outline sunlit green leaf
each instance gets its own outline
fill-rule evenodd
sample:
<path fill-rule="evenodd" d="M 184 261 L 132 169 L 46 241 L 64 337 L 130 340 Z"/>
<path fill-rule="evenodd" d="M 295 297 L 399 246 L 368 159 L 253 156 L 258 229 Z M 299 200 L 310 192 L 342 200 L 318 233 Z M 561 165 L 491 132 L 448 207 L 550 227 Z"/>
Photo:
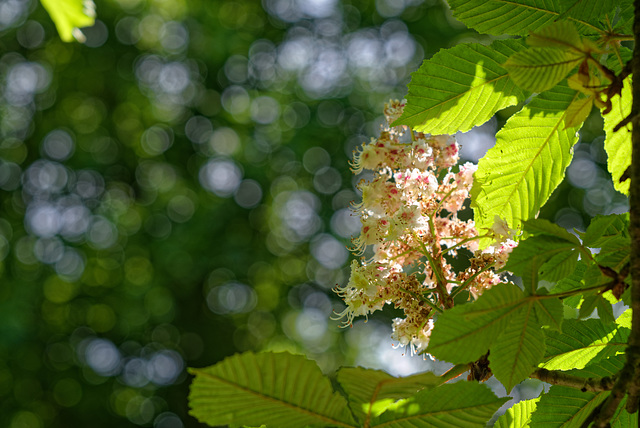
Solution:
<path fill-rule="evenodd" d="M 629 76 L 624 80 L 624 84 L 621 95 L 614 96 L 612 100 L 612 109 L 608 114 L 604 115 L 604 128 L 606 136 L 604 147 L 607 153 L 607 166 L 612 178 L 615 189 L 628 196 L 629 192 L 630 177 L 621 182 L 621 178 L 631 163 L 631 123 L 628 123 L 616 131 L 613 129 L 618 125 L 630 114 L 632 97 L 631 88 L 631 77 Z"/>
<path fill-rule="evenodd" d="M 508 401 L 510 397 L 500 398 L 496 397 L 487 386 L 473 382 L 458 382 L 451 384 L 445 384 L 435 388 L 421 391 L 414 396 L 394 404 L 384 413 L 372 420 L 371 427 L 407 428 L 424 427 L 484 427 L 491 417 L 501 405 Z"/>
<path fill-rule="evenodd" d="M 539 366 L 551 370 L 560 370 L 579 369 L 624 351 L 630 330 L 613 324 L 606 324 L 596 318 L 586 320 L 564 320 L 562 328 L 562 332 L 546 331 L 546 350 L 543 363 Z"/>
<path fill-rule="evenodd" d="M 572 158 L 572 147 L 578 140 L 575 128 L 564 129 L 566 109 L 577 96 L 577 92 L 562 84 L 536 97 L 518 113 L 509 119 L 503 128 L 498 132 L 496 145 L 480 160 L 471 193 L 476 225 L 479 230 L 491 229 L 496 215 L 506 220 L 510 227 L 519 228 L 522 221 L 535 217 L 538 211 L 564 177 L 565 170 Z M 489 240 L 482 240 L 481 247 L 489 244 Z"/>
<path fill-rule="evenodd" d="M 215 365 L 201 369 L 189 369 L 195 376 L 189 397 L 190 413 L 199 420 L 214 426 L 227 424 L 257 426 L 264 424 L 272 426 L 297 428 L 308 425 L 328 425 L 344 427 L 356 426 L 345 399 L 333 390 L 329 381 L 322 373 L 317 365 L 303 356 L 284 353 L 262 353 L 256 354 L 248 352 L 230 357 Z"/>
<path fill-rule="evenodd" d="M 418 70 L 412 74 L 412 79 L 408 86 L 407 102 L 402 116 L 394 123 L 407 125 L 418 131 L 434 134 L 454 134 L 459 131 L 464 132 L 487 121 L 499 110 L 523 101 L 528 95 L 515 85 L 501 65 L 514 53 L 523 48 L 523 42 L 515 40 L 499 40 L 492 43 L 489 47 L 478 44 L 462 44 L 449 49 L 439 51 L 430 59 L 426 60 Z"/>
<path fill-rule="evenodd" d="M 531 416 L 537 407 L 537 404 L 540 399 L 539 397 L 533 399 L 521 401 L 517 403 L 507 410 L 504 414 L 499 417 L 494 426 L 494 428 L 523 428 L 528 427 L 531 419 Z"/>
<path fill-rule="evenodd" d="M 93 26 L 95 19 L 95 6 L 91 0 L 41 0 L 42 4 L 49 14 L 55 24 L 61 39 L 66 42 L 74 41 L 74 38 L 82 42 L 85 38 L 79 30 L 80 28 Z"/>

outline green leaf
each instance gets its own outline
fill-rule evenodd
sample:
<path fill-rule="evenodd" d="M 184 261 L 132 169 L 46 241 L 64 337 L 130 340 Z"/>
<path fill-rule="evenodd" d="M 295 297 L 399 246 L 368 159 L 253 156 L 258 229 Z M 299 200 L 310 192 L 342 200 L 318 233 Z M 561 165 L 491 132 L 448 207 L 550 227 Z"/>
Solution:
<path fill-rule="evenodd" d="M 538 324 L 542 326 L 547 326 L 552 329 L 559 331 L 561 331 L 562 323 L 564 319 L 564 308 L 562 302 L 557 298 L 543 298 L 534 301 L 534 310 Z"/>
<path fill-rule="evenodd" d="M 317 365 L 303 356 L 284 353 L 262 353 L 256 354 L 248 352 L 229 357 L 216 365 L 201 369 L 189 369 L 195 376 L 189 397 L 190 413 L 200 421 L 213 426 L 231 424 L 235 426 L 243 425 L 256 426 L 263 424 L 270 426 L 297 428 L 308 425 L 351 427 L 357 426 L 350 412 L 344 397 L 333 391 L 330 382 L 322 373 Z"/>
<path fill-rule="evenodd" d="M 623 352 L 625 348 L 630 329 L 612 324 L 606 324 L 597 319 L 581 320 L 564 320 L 562 332 L 546 330 L 546 350 L 543 362 L 540 366 L 549 370 L 559 370 L 580 369 L 614 355 L 619 352 Z"/>
<path fill-rule="evenodd" d="M 633 4 L 633 0 L 620 0 L 619 3 L 620 10 L 619 11 L 619 19 L 615 26 L 615 31 L 622 34 L 632 35 L 633 33 L 634 8 Z"/>
<path fill-rule="evenodd" d="M 456 306 L 452 309 L 446 311 L 438 317 L 431 335 L 429 344 L 426 352 L 442 360 L 457 364 L 462 364 L 474 361 L 481 357 L 489 348 L 506 326 L 513 316 L 517 314 L 521 307 L 527 303 L 521 290 L 514 284 L 509 283 L 498 285 L 488 290 L 474 302 L 469 304 Z"/>
<path fill-rule="evenodd" d="M 550 89 L 564 79 L 568 73 L 584 60 L 585 56 L 583 53 L 572 50 L 534 47 L 518 52 L 511 56 L 503 66 L 508 70 L 510 78 L 520 87 L 533 92 L 542 92 Z"/>
<path fill-rule="evenodd" d="M 85 38 L 79 30 L 80 28 L 93 26 L 95 21 L 95 7 L 92 1 L 80 0 L 41 0 L 42 5 L 46 10 L 55 24 L 61 39 L 66 42 L 70 42 L 76 39 L 82 43 Z"/>
<path fill-rule="evenodd" d="M 567 117 L 565 127 L 581 127 L 584 122 L 590 114 L 593 108 L 595 96 L 591 94 L 591 96 L 580 98 L 575 99 L 570 105 L 567 109 Z"/>
<path fill-rule="evenodd" d="M 617 95 L 612 98 L 612 109 L 607 115 L 603 114 L 604 120 L 604 130 L 606 135 L 604 147 L 608 157 L 607 166 L 613 180 L 614 188 L 625 195 L 629 195 L 629 189 L 630 179 L 620 182 L 621 176 L 631 164 L 631 122 L 614 132 L 614 128 L 619 124 L 630 114 L 631 110 L 632 95 L 631 90 L 631 75 L 624 80 L 624 85 L 620 96 Z"/>
<path fill-rule="evenodd" d="M 564 49 L 571 48 L 578 50 L 582 50 L 582 43 L 581 38 L 575 26 L 571 22 L 565 21 L 558 21 L 537 31 L 530 33 L 526 43 L 533 47 L 545 47 L 560 48 Z"/>
<path fill-rule="evenodd" d="M 418 392 L 415 396 L 408 398 L 390 406 L 388 410 L 372 420 L 371 427 L 383 426 L 390 428 L 445 427 L 474 427 L 483 428 L 500 406 L 510 399 L 509 397 L 497 398 L 486 385 L 473 382 L 457 382 L 452 384 L 444 384 L 435 388 Z"/>
<path fill-rule="evenodd" d="M 545 219 L 531 219 L 523 222 L 523 227 L 524 231 L 531 235 L 538 235 L 543 234 L 557 237 L 579 246 L 581 245 L 580 240 L 574 235 L 569 232 L 565 229 Z"/>
<path fill-rule="evenodd" d="M 525 283 L 525 289 L 535 290 L 537 283 L 530 283 L 527 273 L 539 271 L 542 278 L 554 281 L 568 276 L 574 271 L 577 264 L 579 253 L 576 247 L 576 243 L 565 239 L 550 235 L 537 235 L 528 238 L 520 242 L 518 246 L 514 248 L 505 267 L 506 270 L 522 276 Z"/>
<path fill-rule="evenodd" d="M 560 0 L 560 6 L 562 11 L 563 9 L 562 17 L 567 18 L 573 18 L 579 20 L 588 22 L 596 25 L 608 15 L 611 19 L 614 17 L 616 6 L 621 2 L 618 0 Z"/>
<path fill-rule="evenodd" d="M 619 273 L 626 263 L 628 263 L 630 258 L 630 237 L 626 236 L 612 236 L 603 241 L 600 247 L 600 252 L 596 255 L 595 259 L 597 263 L 603 266 L 610 267 Z"/>
<path fill-rule="evenodd" d="M 409 126 L 418 131 L 433 134 L 453 134 L 459 131 L 464 132 L 489 120 L 497 110 L 523 102 L 528 95 L 515 85 L 501 65 L 513 54 L 524 47 L 523 41 L 513 40 L 499 40 L 492 43 L 489 47 L 478 44 L 462 44 L 449 49 L 441 50 L 428 60 L 414 73 L 408 87 L 407 101 L 402 115 L 393 125 L 401 124 Z"/>
<path fill-rule="evenodd" d="M 544 335 L 540 326 L 536 323 L 532 305 L 511 319 L 505 329 L 490 349 L 489 359 L 491 369 L 496 378 L 505 386 L 507 393 L 517 384 L 528 377 L 543 358 L 545 351 Z"/>
<path fill-rule="evenodd" d="M 613 214 L 605 216 L 600 215 L 593 218 L 584 235 L 583 240 L 584 245 L 593 248 L 599 248 L 608 241 L 611 237 L 624 236 L 629 236 L 628 232 L 629 222 L 629 213 L 624 213 L 622 214 Z"/>
<path fill-rule="evenodd" d="M 545 2 L 537 0 L 448 0 L 455 17 L 469 27 L 481 33 L 500 35 L 506 34 L 513 35 L 525 35 L 531 31 L 535 31 L 554 22 L 562 12 L 557 1 Z M 580 19 L 570 18 L 572 22 L 576 23 L 581 31 L 594 31 L 597 27 Z"/>
<path fill-rule="evenodd" d="M 380 371 L 357 367 L 355 368 L 341 368 L 337 374 L 337 380 L 349 397 L 349 405 L 354 413 L 365 426 L 369 424 L 372 416 L 377 416 L 387 409 L 389 405 L 400 399 L 406 398 L 427 387 L 433 387 L 441 384 L 443 380 L 435 374 L 428 372 L 406 377 L 397 378 L 387 373 Z"/>
<path fill-rule="evenodd" d="M 616 324 L 621 327 L 631 329 L 631 326 L 632 312 L 631 308 L 629 308 L 623 312 L 616 320 Z"/>
<path fill-rule="evenodd" d="M 496 144 L 479 162 L 471 193 L 476 227 L 480 230 L 491 229 L 496 215 L 505 220 L 511 228 L 518 229 L 522 222 L 536 216 L 539 210 L 563 178 L 566 169 L 572 159 L 572 148 L 578 139 L 575 128 L 564 129 L 566 109 L 579 94 L 564 83 L 539 95 L 520 111 L 509 119 L 505 125 L 497 134 Z M 480 241 L 481 248 L 486 247 L 491 241 L 487 239 Z"/>
<path fill-rule="evenodd" d="M 587 264 L 583 261 L 579 261 L 574 272 L 570 275 L 558 281 L 551 291 L 552 295 L 572 291 L 576 291 L 584 288 L 583 278 L 588 268 Z M 581 294 L 577 294 L 563 299 L 563 303 L 573 308 L 577 308 L 579 306 L 581 299 Z"/>
<path fill-rule="evenodd" d="M 579 428 L 584 421 L 589 415 L 607 396 L 609 392 L 596 394 L 588 392 L 582 392 L 574 388 L 559 386 L 552 386 L 547 394 L 543 394 L 531 419 L 530 428 L 551 428 L 560 427 L 565 428 L 572 427 Z"/>
<path fill-rule="evenodd" d="M 533 399 L 521 401 L 517 403 L 506 411 L 505 413 L 498 418 L 493 428 L 523 428 L 528 427 L 533 413 L 536 410 L 540 397 L 538 397 Z"/>

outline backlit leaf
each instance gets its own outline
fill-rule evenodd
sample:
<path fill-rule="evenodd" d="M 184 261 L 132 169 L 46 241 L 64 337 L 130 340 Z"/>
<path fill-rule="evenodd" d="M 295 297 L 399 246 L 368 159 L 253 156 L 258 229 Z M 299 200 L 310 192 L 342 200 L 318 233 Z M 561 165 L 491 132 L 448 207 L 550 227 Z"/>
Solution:
<path fill-rule="evenodd" d="M 542 92 L 550 89 L 564 79 L 570 71 L 578 65 L 584 60 L 584 54 L 571 50 L 532 47 L 523 51 L 518 52 L 511 56 L 504 65 L 513 81 L 521 88 L 534 92 Z"/>
<path fill-rule="evenodd" d="M 515 85 L 501 65 L 513 54 L 524 47 L 522 41 L 512 40 L 499 40 L 492 43 L 489 47 L 478 44 L 462 44 L 449 49 L 439 51 L 430 59 L 426 60 L 413 75 L 408 87 L 407 103 L 401 116 L 393 125 L 405 124 L 418 131 L 433 134 L 454 134 L 459 131 L 464 132 L 487 121 L 499 110 L 523 101 L 528 95 Z"/>
<path fill-rule="evenodd" d="M 356 425 L 344 397 L 333 391 L 330 382 L 322 373 L 317 365 L 303 356 L 284 353 L 262 353 L 256 354 L 249 352 L 229 357 L 216 365 L 201 369 L 189 369 L 195 376 L 189 397 L 190 413 L 199 420 L 213 426 L 226 424 L 256 426 L 263 424 L 270 426 L 297 428 L 308 425 L 327 425 L 343 427 L 351 427 Z"/>
<path fill-rule="evenodd" d="M 629 192 L 630 179 L 621 182 L 620 179 L 623 174 L 631 164 L 631 123 L 628 123 L 616 131 L 613 129 L 619 124 L 630 114 L 632 97 L 631 88 L 631 77 L 624 79 L 624 84 L 621 96 L 617 95 L 612 98 L 612 109 L 608 114 L 604 115 L 604 128 L 606 136 L 604 147 L 607 154 L 607 166 L 612 178 L 615 189 L 628 196 Z"/>
<path fill-rule="evenodd" d="M 41 0 L 42 5 L 47 11 L 55 24 L 61 39 L 66 42 L 70 42 L 76 39 L 83 42 L 85 38 L 79 30 L 80 28 L 93 26 L 95 19 L 95 7 L 92 1 L 82 0 Z"/>

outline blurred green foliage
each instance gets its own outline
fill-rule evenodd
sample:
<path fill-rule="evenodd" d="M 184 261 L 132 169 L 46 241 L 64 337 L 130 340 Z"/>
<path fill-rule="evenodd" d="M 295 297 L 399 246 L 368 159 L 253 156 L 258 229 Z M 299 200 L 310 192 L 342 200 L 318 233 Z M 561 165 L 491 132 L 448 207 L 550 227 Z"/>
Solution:
<path fill-rule="evenodd" d="M 330 289 L 347 280 L 349 236 L 359 231 L 359 219 L 350 216 L 349 203 L 358 198 L 348 164 L 352 151 L 378 132 L 383 101 L 404 96 L 410 72 L 441 48 L 468 41 L 490 42 L 452 20 L 447 5 L 435 0 L 372 1 L 296 0 L 232 1 L 164 0 L 106 0 L 97 2 L 95 26 L 84 29 L 85 44 L 63 43 L 45 10 L 34 0 L 1 0 L 0 5 L 0 273 L 0 426 L 13 428 L 145 426 L 172 428 L 201 426 L 187 414 L 186 401 L 189 382 L 185 367 L 211 365 L 240 350 L 285 349 L 307 353 L 328 373 L 341 364 L 379 366 L 402 373 L 430 363 L 402 357 L 388 343 L 390 313 L 344 332 L 328 316 L 342 306 Z M 625 209 L 626 200 L 605 187 L 600 129 L 596 123 L 586 141 L 597 141 L 578 147 L 580 167 L 543 215 L 566 219 L 564 226 L 578 226 L 589 215 Z M 504 117 L 499 116 L 484 127 L 459 139 L 474 161 Z"/>

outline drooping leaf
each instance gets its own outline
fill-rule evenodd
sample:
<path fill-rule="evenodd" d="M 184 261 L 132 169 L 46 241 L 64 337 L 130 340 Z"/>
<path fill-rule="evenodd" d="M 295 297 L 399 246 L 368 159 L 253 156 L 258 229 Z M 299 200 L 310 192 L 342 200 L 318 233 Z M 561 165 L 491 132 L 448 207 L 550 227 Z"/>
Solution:
<path fill-rule="evenodd" d="M 550 388 L 549 392 L 543 395 L 538 403 L 536 411 L 532 414 L 530 425 L 531 428 L 553 428 L 558 427 L 567 428 L 571 427 L 579 428 L 584 421 L 596 407 L 606 398 L 608 393 L 601 393 L 597 394 L 589 392 L 583 392 L 577 389 L 573 388 L 554 385 Z"/>
<path fill-rule="evenodd" d="M 601 242 L 600 251 L 595 258 L 599 265 L 609 267 L 618 272 L 629 262 L 630 256 L 630 237 L 619 235 L 617 236 L 611 236 Z"/>
<path fill-rule="evenodd" d="M 501 398 L 496 397 L 486 385 L 472 382 L 459 382 L 451 384 L 445 384 L 432 389 L 420 391 L 414 396 L 391 405 L 388 410 L 372 420 L 371 427 L 400 428 L 431 427 L 485 427 L 486 423 L 502 404 L 509 400 L 509 397 Z"/>
<path fill-rule="evenodd" d="M 594 102 L 595 97 L 593 95 L 586 97 L 581 97 L 576 99 L 571 103 L 567 109 L 567 117 L 565 127 L 581 127 L 585 120 L 587 119 L 593 108 Z"/>
<path fill-rule="evenodd" d="M 512 317 L 504 330 L 490 349 L 489 359 L 492 372 L 505 387 L 508 393 L 517 384 L 528 377 L 543 358 L 545 348 L 544 335 L 536 321 L 532 304 L 525 309 L 521 310 L 517 316 Z"/>
<path fill-rule="evenodd" d="M 580 240 L 574 235 L 569 232 L 565 229 L 545 219 L 531 219 L 523 222 L 524 231 L 531 235 L 543 234 L 557 237 L 565 240 L 578 246 L 582 245 L 581 244 Z"/>
<path fill-rule="evenodd" d="M 631 75 L 624 80 L 624 84 L 621 95 L 617 95 L 612 98 L 612 109 L 608 114 L 604 115 L 604 128 L 606 136 L 604 147 L 607 154 L 607 166 L 613 180 L 614 188 L 625 195 L 629 194 L 630 178 L 620 182 L 622 176 L 631 163 L 631 123 L 626 124 L 616 131 L 613 129 L 619 124 L 630 114 L 632 97 L 631 88 Z"/>
<path fill-rule="evenodd" d="M 599 248 L 609 240 L 609 238 L 619 236 L 628 236 L 629 216 L 628 212 L 621 214 L 613 214 L 605 216 L 598 215 L 592 219 L 584 235 L 583 241 L 585 246 L 595 248 Z"/>
<path fill-rule="evenodd" d="M 537 235 L 528 238 L 520 242 L 510 255 L 505 269 L 518 275 L 523 276 L 523 281 L 529 277 L 526 274 L 528 270 L 539 270 L 541 278 L 553 281 L 570 275 L 575 269 L 578 259 L 579 252 L 576 248 L 578 245 L 563 238 L 549 235 Z M 534 290 L 537 284 L 528 284 L 528 281 L 524 288 Z"/>
<path fill-rule="evenodd" d="M 517 1 L 503 0 L 449 0 L 454 16 L 466 25 L 481 33 L 497 35 L 507 34 L 512 35 L 525 35 L 531 31 L 535 31 L 554 22 L 562 12 L 557 1 L 550 2 L 535 0 L 521 0 Z M 568 19 L 578 25 L 578 30 L 594 32 L 597 27 L 590 23 L 579 19 L 570 18 Z"/>
<path fill-rule="evenodd" d="M 76 39 L 82 42 L 84 41 L 82 33 L 78 31 L 80 28 L 93 26 L 95 21 L 95 7 L 92 1 L 82 0 L 41 0 L 42 5 L 46 10 L 55 24 L 61 39 L 66 42 L 70 42 Z"/>
<path fill-rule="evenodd" d="M 523 101 L 528 95 L 514 84 L 501 64 L 510 56 L 525 46 L 520 40 L 497 40 L 487 47 L 479 44 L 462 44 L 449 49 L 439 51 L 430 59 L 426 60 L 413 75 L 408 87 L 407 103 L 401 116 L 393 125 L 405 124 L 418 131 L 433 134 L 453 134 L 459 131 L 464 132 L 487 121 L 499 110 Z"/>
<path fill-rule="evenodd" d="M 343 396 L 334 392 L 328 379 L 322 373 L 317 365 L 303 356 L 284 353 L 262 353 L 256 354 L 249 352 L 229 357 L 216 365 L 201 369 L 189 369 L 195 376 L 189 397 L 190 413 L 199 420 L 210 425 L 257 426 L 264 424 L 271 426 L 296 428 L 308 425 L 327 425 L 345 427 L 357 426 Z"/>
<path fill-rule="evenodd" d="M 481 357 L 489 348 L 510 321 L 527 302 L 523 300 L 523 293 L 516 285 L 508 283 L 498 285 L 487 291 L 474 302 L 470 304 L 456 306 L 452 309 L 445 311 L 437 320 L 431 335 L 427 352 L 439 359 L 456 364 L 462 364 L 474 361 Z"/>
<path fill-rule="evenodd" d="M 505 62 L 504 66 L 508 71 L 511 78 L 518 86 L 526 90 L 534 92 L 542 92 L 550 89 L 567 77 L 568 73 L 582 62 L 585 57 L 582 53 L 572 50 L 549 48 L 544 48 L 532 47 L 514 54 Z"/>
<path fill-rule="evenodd" d="M 337 374 L 337 380 L 349 397 L 349 405 L 354 413 L 360 420 L 363 425 L 368 425 L 372 417 L 377 416 L 387 409 L 389 405 L 400 399 L 406 398 L 425 388 L 434 387 L 442 383 L 442 379 L 434 374 L 429 372 L 398 378 L 382 371 L 367 369 L 361 367 L 349 368 L 345 367 L 340 369 Z"/>
<path fill-rule="evenodd" d="M 509 119 L 505 125 L 497 134 L 497 144 L 479 161 L 471 194 L 476 226 L 479 230 L 491 229 L 496 215 L 507 221 L 510 227 L 519 229 L 521 222 L 534 217 L 563 178 L 566 169 L 572 158 L 572 147 L 578 140 L 575 127 L 564 129 L 566 109 L 579 94 L 563 83 L 539 95 L 520 111 Z M 482 248 L 491 242 L 485 239 L 479 242 Z"/>
<path fill-rule="evenodd" d="M 532 413 L 536 410 L 540 397 L 538 397 L 533 399 L 520 401 L 507 410 L 504 414 L 499 417 L 495 423 L 494 428 L 523 428 L 528 427 L 530 422 Z"/>
<path fill-rule="evenodd" d="M 570 21 L 556 21 L 556 22 L 530 33 L 527 42 L 531 47 L 548 47 L 565 49 L 572 48 L 579 51 L 582 47 L 581 38 L 575 26 Z"/>
<path fill-rule="evenodd" d="M 630 330 L 615 324 L 606 324 L 596 318 L 586 320 L 564 320 L 561 332 L 547 330 L 545 333 L 546 337 L 546 348 L 544 362 L 539 366 L 551 370 L 559 370 L 580 369 L 597 362 L 624 351 Z"/>

